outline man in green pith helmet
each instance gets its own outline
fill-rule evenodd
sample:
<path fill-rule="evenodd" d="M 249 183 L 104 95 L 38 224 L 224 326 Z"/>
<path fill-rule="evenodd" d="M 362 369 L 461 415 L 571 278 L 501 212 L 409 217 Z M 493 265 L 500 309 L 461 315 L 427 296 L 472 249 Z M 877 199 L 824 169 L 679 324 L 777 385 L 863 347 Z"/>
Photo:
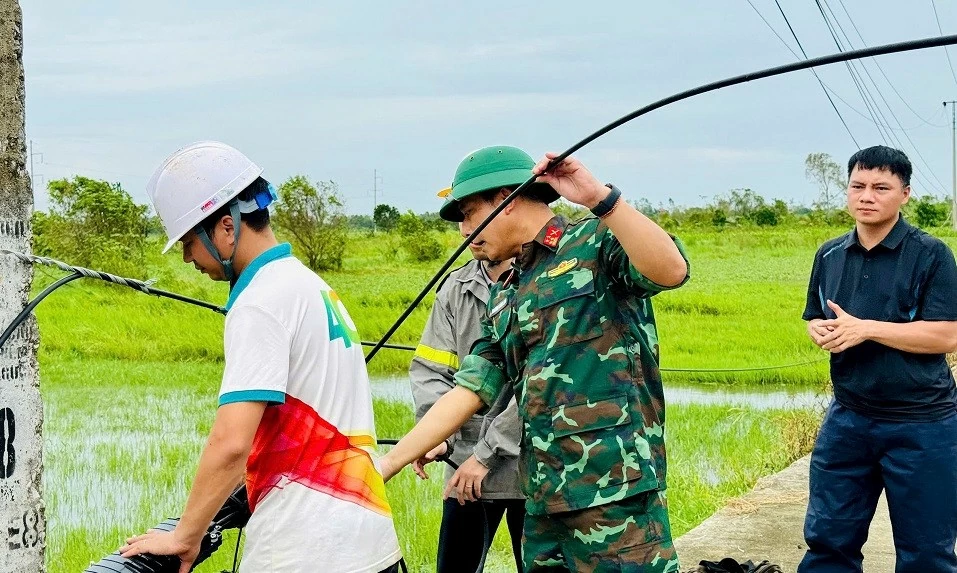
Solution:
<path fill-rule="evenodd" d="M 502 210 L 474 241 L 493 261 L 516 257 L 513 268 L 492 287 L 481 337 L 455 374 L 456 387 L 439 399 L 410 433 L 381 462 L 386 479 L 433 448 L 476 413 L 494 402 L 503 388 L 512 388 L 524 428 L 521 452 L 522 487 L 527 498 L 522 560 L 526 572 L 555 571 L 617 572 L 622 571 L 678 572 L 667 512 L 663 390 L 658 365 L 658 339 L 650 296 L 686 283 L 690 269 L 681 243 L 623 200 L 616 186 L 601 184 L 577 159 L 567 158 L 545 172 L 555 154 L 548 154 L 537 164 L 522 150 L 504 145 L 479 149 L 462 160 L 455 174 L 450 200 L 439 212 L 444 219 L 460 222 L 462 235 L 467 236 L 519 185 L 535 174 L 536 183 Z M 560 196 L 590 209 L 594 216 L 571 224 L 554 214 L 548 204 Z M 451 484 L 469 491 L 475 483 Z"/>

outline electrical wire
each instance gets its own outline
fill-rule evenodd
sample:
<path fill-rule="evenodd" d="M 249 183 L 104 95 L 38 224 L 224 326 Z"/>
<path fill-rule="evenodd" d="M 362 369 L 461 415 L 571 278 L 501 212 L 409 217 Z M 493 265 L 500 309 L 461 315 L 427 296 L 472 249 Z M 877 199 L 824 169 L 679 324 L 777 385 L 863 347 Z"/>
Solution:
<path fill-rule="evenodd" d="M 855 145 L 859 148 L 860 145 L 848 126 L 846 121 L 831 97 L 829 92 L 815 70 L 811 69 L 812 73 L 817 80 L 831 105 L 832 108 L 838 116 L 842 124 Z M 783 10 L 778 0 L 774 0 L 791 33 L 803 55 L 806 62 L 808 60 L 808 56 Z M 756 9 L 752 3 L 752 8 Z M 751 0 L 748 0 L 750 5 Z"/>
<path fill-rule="evenodd" d="M 901 94 L 884 71 L 884 69 L 876 59 L 871 58 L 871 60 L 883 76 L 891 88 L 905 106 L 919 119 L 924 123 L 933 127 L 949 127 L 945 124 L 936 124 L 925 118 L 914 109 Z M 866 47 L 867 44 L 858 28 L 845 4 L 844 0 L 838 0 L 841 7 L 856 33 L 862 44 Z M 938 107 L 938 113 L 941 111 Z"/>
<path fill-rule="evenodd" d="M 949 68 L 956 85 L 957 85 L 957 73 L 955 73 L 954 67 L 950 58 L 949 51 L 945 45 L 944 48 Z M 936 22 L 940 35 L 944 36 L 936 7 L 936 3 L 935 0 L 931 0 L 931 2 Z"/>
<path fill-rule="evenodd" d="M 881 91 L 876 82 L 862 61 L 857 62 L 871 83 L 904 137 L 909 143 L 917 157 L 931 175 L 938 185 L 922 177 L 920 173 L 915 173 L 915 179 L 927 181 L 932 185 L 934 191 L 946 194 L 945 186 L 930 166 L 900 121 Z M 853 44 L 826 0 L 814 0 L 822 17 L 825 21 L 839 50 L 842 49 L 834 29 L 834 25 L 843 36 L 847 46 L 853 50 Z M 894 139 L 899 148 L 903 148 L 902 142 L 895 135 L 892 131 L 887 131 L 889 137 Z M 874 106 L 886 123 L 886 118 L 880 110 L 876 100 L 868 90 Z M 824 12 L 825 6 L 833 21 L 833 27 Z M 863 78 L 858 73 L 861 83 L 865 85 L 865 91 L 867 88 Z M 852 63 L 848 62 L 849 68 Z"/>
<path fill-rule="evenodd" d="M 790 53 L 797 59 L 803 59 L 778 32 L 774 27 L 760 11 L 751 0 L 746 0 L 753 10 Z M 818 81 L 824 89 L 842 103 L 849 109 L 866 120 L 873 123 L 874 119 L 860 110 L 841 96 L 839 92 L 826 83 L 818 77 Z M 914 112 L 923 121 L 929 125 L 935 127 L 947 127 L 947 125 L 941 124 L 936 124 L 926 120 Z M 939 108 L 933 117 L 942 115 L 943 111 Z M 884 129 L 897 129 L 890 126 L 884 125 Z M 905 129 L 914 129 L 918 126 Z M 905 105 L 909 106 L 905 100 Z"/>

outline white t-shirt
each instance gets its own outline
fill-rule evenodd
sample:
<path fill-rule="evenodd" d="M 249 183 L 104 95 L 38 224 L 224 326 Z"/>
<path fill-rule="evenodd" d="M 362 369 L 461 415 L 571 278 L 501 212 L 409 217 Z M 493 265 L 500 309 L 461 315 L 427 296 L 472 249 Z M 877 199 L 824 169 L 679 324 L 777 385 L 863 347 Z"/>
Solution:
<path fill-rule="evenodd" d="M 225 369 L 219 400 L 220 405 L 248 401 L 269 401 L 247 462 L 246 484 L 253 513 L 248 525 L 241 571 L 260 573 L 351 572 L 376 573 L 396 563 L 401 556 L 382 477 L 373 460 L 375 437 L 371 391 L 360 341 L 353 323 L 335 292 L 319 277 L 291 255 L 288 243 L 267 250 L 244 270 L 230 294 L 225 329 Z"/>

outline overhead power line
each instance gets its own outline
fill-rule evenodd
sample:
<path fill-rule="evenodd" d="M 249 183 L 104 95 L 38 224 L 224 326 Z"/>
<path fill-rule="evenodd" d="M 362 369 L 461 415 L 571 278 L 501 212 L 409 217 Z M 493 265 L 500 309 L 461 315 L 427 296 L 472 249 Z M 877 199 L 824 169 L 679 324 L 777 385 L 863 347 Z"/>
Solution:
<path fill-rule="evenodd" d="M 945 45 L 944 48 L 945 53 L 952 76 L 957 85 L 957 73 L 955 73 L 954 67 L 950 58 L 949 51 Z M 933 10 L 940 36 L 944 36 L 936 7 L 936 3 L 935 0 L 931 0 Z"/>
<path fill-rule="evenodd" d="M 926 169 L 936 181 L 939 187 L 935 186 L 935 189 L 946 194 L 946 187 L 939 178 L 926 160 L 914 141 L 913 141 L 886 99 L 865 65 L 863 61 L 858 63 L 870 81 L 887 110 L 898 126 L 903 136 L 910 144 L 918 158 L 923 164 Z M 833 20 L 834 24 L 843 36 L 847 45 L 850 49 L 854 49 L 853 44 L 844 29 L 841 25 L 836 15 L 825 0 L 815 0 L 820 10 L 822 2 Z M 872 100 L 876 108 L 880 110 L 875 99 L 871 96 Z M 849 13 L 848 17 L 852 25 L 857 29 Z M 895 138 L 899 147 L 904 148 L 899 139 Z M 881 111 L 880 115 L 886 122 L 886 118 Z M 892 82 L 888 79 L 888 83 L 895 89 Z M 920 179 L 922 178 L 919 173 L 914 177 Z M 823 15 L 823 10 L 821 10 L 823 18 L 827 21 L 827 17 Z M 867 47 L 862 36 L 863 47 Z M 833 27 L 828 26 L 832 31 L 833 37 Z M 861 76 L 861 82 L 866 84 Z"/>
<path fill-rule="evenodd" d="M 856 146 L 860 147 L 857 141 L 844 118 L 838 109 L 831 96 L 828 89 L 822 81 L 815 70 L 811 69 L 811 72 L 821 87 L 832 108 L 837 115 L 844 128 Z M 784 43 L 795 57 L 795 58 L 800 59 L 790 46 L 777 32 L 752 2 L 752 0 L 747 0 L 749 4 L 752 8 L 777 37 Z M 792 34 L 806 61 L 807 55 L 796 36 L 785 15 L 785 20 Z M 782 7 L 778 4 L 779 9 Z M 780 11 L 784 15 L 783 10 Z"/>
<path fill-rule="evenodd" d="M 894 92 L 905 106 L 919 119 L 926 124 L 935 127 L 947 127 L 946 121 L 944 124 L 936 124 L 925 118 L 914 109 L 900 93 L 885 72 L 879 62 L 876 58 L 870 58 Z M 849 12 L 843 0 L 838 0 L 842 9 L 847 17 L 863 46 L 867 45 L 861 33 Z M 941 108 L 937 108 L 939 113 Z"/>
<path fill-rule="evenodd" d="M 819 78 L 817 78 L 819 82 L 827 92 L 839 101 L 846 107 L 868 122 L 875 123 L 875 119 L 859 109 L 849 102 L 836 90 Z M 799 60 L 803 59 L 778 32 L 774 27 L 754 4 L 751 0 L 746 0 L 754 11 L 769 29 L 795 58 Z M 921 120 L 934 127 L 948 127 L 949 124 L 937 124 L 926 120 L 918 115 Z M 937 112 L 932 117 L 934 120 L 939 115 L 944 116 L 944 112 L 941 108 L 937 108 Z M 886 129 L 896 130 L 900 129 L 887 125 L 881 125 Z M 920 126 L 915 126 L 907 129 L 914 129 Z"/>
<path fill-rule="evenodd" d="M 863 75 L 852 64 L 845 62 L 854 82 L 867 106 L 875 114 L 875 122 L 879 116 L 885 125 L 889 123 L 878 101 L 878 97 L 898 127 L 917 157 L 936 182 L 936 184 L 925 178 L 919 173 L 915 173 L 915 178 L 936 193 L 947 193 L 946 187 L 940 180 L 905 129 L 866 66 L 863 62 L 858 63 L 863 71 Z M 845 48 L 854 49 L 853 43 L 841 24 L 836 15 L 825 0 L 815 0 L 816 5 L 839 51 L 843 52 Z M 904 148 L 903 142 L 896 135 L 893 130 L 884 129 L 882 133 L 886 143 L 895 145 L 899 148 Z M 877 97 L 872 93 L 867 84 L 868 79 L 877 93 Z M 849 19 L 856 29 L 852 19 L 848 13 Z M 830 20 L 825 12 L 825 8 L 830 15 Z M 839 39 L 843 35 L 844 45 Z M 889 84 L 893 87 L 893 83 L 888 80 Z"/>

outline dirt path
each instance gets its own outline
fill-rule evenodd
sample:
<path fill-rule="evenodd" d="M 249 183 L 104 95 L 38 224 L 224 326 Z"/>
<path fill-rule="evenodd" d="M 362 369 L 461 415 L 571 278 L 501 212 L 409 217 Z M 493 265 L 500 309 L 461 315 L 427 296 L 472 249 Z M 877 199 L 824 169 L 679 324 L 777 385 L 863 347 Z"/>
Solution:
<path fill-rule="evenodd" d="M 781 566 L 785 573 L 794 573 L 804 553 L 803 525 L 808 495 L 808 479 L 809 457 L 803 457 L 781 472 L 761 479 L 750 493 L 736 499 L 695 528 L 675 541 L 683 571 L 693 571 L 701 559 L 717 561 L 724 557 L 731 557 L 741 561 L 750 559 L 756 562 L 767 559 Z M 882 497 L 870 530 L 869 540 L 864 549 L 864 569 L 869 573 L 893 573 L 895 561 L 890 525 L 885 501 Z"/>

